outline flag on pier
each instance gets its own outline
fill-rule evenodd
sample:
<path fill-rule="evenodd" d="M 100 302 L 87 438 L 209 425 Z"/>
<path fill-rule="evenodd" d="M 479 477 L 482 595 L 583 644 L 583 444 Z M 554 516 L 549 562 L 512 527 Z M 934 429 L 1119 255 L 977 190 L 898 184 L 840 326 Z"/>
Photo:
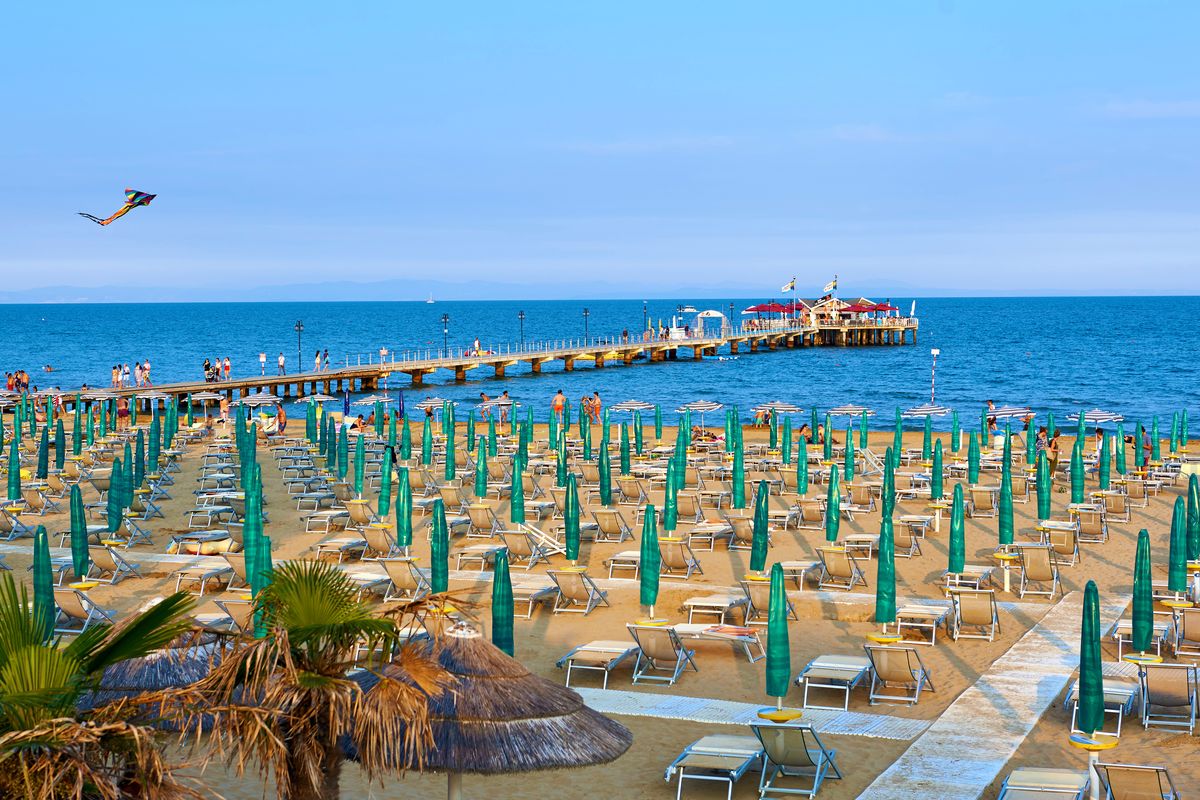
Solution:
<path fill-rule="evenodd" d="M 825 295 L 833 292 L 837 289 L 837 276 L 835 275 L 833 280 L 825 285 L 822 291 Z"/>
<path fill-rule="evenodd" d="M 781 293 L 786 293 L 795 291 L 796 285 L 796 278 L 793 276 L 791 280 L 786 284 L 781 287 Z"/>

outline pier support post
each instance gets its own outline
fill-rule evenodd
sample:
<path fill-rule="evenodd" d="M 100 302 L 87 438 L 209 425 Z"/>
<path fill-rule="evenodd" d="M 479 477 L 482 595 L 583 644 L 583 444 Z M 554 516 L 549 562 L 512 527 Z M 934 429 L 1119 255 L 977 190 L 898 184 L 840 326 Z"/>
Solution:
<path fill-rule="evenodd" d="M 564 371 L 570 372 L 574 370 L 574 357 L 563 357 L 564 367 Z"/>

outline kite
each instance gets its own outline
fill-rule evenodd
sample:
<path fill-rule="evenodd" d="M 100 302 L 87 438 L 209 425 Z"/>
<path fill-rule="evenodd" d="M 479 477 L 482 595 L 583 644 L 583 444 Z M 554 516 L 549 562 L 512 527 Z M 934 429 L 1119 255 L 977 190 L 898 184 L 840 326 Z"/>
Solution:
<path fill-rule="evenodd" d="M 90 214 L 78 211 L 79 215 L 93 221 L 102 226 L 106 226 L 115 220 L 123 216 L 133 209 L 139 206 L 148 206 L 153 199 L 157 196 L 128 188 L 125 191 L 126 201 L 123 207 L 106 219 L 102 219 Z"/>

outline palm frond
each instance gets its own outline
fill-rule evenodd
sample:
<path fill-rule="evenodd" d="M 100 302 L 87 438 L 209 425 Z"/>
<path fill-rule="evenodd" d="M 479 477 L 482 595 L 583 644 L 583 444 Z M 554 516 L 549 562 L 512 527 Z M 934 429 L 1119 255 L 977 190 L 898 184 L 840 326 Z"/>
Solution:
<path fill-rule="evenodd" d="M 3 717 L 3 725 L 6 730 L 17 730 L 33 728 L 48 720 L 69 714 L 73 711 L 79 695 L 79 663 L 64 651 L 39 644 L 25 646 L 9 653 L 9 658 L 0 670 L 0 713 Z"/>
<path fill-rule="evenodd" d="M 176 593 L 145 610 L 111 627 L 103 629 L 103 635 L 77 637 L 65 650 L 78 661 L 86 674 L 96 677 L 107 667 L 124 660 L 140 657 L 167 646 L 189 630 L 191 626 L 187 616 L 194 606 L 194 599 L 186 593 Z"/>
<path fill-rule="evenodd" d="M 31 611 L 32 607 L 25 585 L 19 585 L 8 571 L 0 576 L 0 669 L 6 664 L 11 654 L 29 646 L 42 645 L 46 627 L 40 619 L 36 610 Z"/>

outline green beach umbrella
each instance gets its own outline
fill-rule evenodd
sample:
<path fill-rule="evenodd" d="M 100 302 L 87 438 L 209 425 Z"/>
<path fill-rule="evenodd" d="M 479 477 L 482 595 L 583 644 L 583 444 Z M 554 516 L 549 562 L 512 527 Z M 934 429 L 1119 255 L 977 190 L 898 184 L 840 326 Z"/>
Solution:
<path fill-rule="evenodd" d="M 1086 423 L 1085 416 L 1086 412 L 1081 408 L 1078 413 L 1077 423 L 1076 438 L 1077 441 L 1083 441 L 1086 437 Z"/>
<path fill-rule="evenodd" d="M 362 494 L 365 476 L 365 432 L 361 432 L 356 439 L 354 461 L 353 485 L 356 496 L 361 498 Z"/>
<path fill-rule="evenodd" d="M 1056 433 L 1057 429 L 1053 413 L 1052 412 L 1047 414 L 1047 431 L 1048 437 L 1052 437 Z"/>
<path fill-rule="evenodd" d="M 556 457 L 556 487 L 564 489 L 567 484 L 567 476 L 568 474 L 566 462 L 566 451 L 565 447 L 560 447 L 557 452 Z"/>
<path fill-rule="evenodd" d="M 51 560 L 49 550 L 49 539 L 44 525 L 38 525 L 34 534 L 33 557 L 32 571 L 33 575 L 33 611 L 36 621 L 41 625 L 43 641 L 49 641 L 53 635 L 56 616 Z M 13 668 L 10 664 L 9 669 Z"/>
<path fill-rule="evenodd" d="M 929 461 L 932 457 L 932 416 L 926 415 L 924 421 L 924 425 L 922 445 L 922 461 Z"/>
<path fill-rule="evenodd" d="M 489 417 L 487 436 L 487 449 L 489 457 L 495 457 L 498 452 L 498 435 L 495 417 Z"/>
<path fill-rule="evenodd" d="M 771 567 L 768 613 L 768 639 L 766 651 L 765 686 L 767 695 L 777 698 L 777 707 L 782 707 L 783 701 L 787 694 L 792 676 L 788 624 L 788 601 L 784 584 L 783 566 L 777 562 Z"/>
<path fill-rule="evenodd" d="M 99 413 L 99 432 L 102 439 L 108 435 L 109 425 L 108 401 L 103 401 L 100 406 Z M 14 431 L 19 432 L 20 425 L 19 424 L 14 427 Z"/>
<path fill-rule="evenodd" d="M 1102 729 L 1105 711 L 1105 702 L 1103 685 L 1101 653 L 1101 639 L 1098 590 L 1094 581 L 1089 580 L 1085 585 L 1081 626 L 1079 675 L 1078 684 L 1078 703 L 1076 723 L 1079 729 L 1089 736 Z"/>
<path fill-rule="evenodd" d="M 773 408 L 769 413 L 769 422 L 768 445 L 769 449 L 774 450 L 778 449 L 779 445 L 779 425 L 778 416 Z"/>
<path fill-rule="evenodd" d="M 876 592 L 874 621 L 885 626 L 895 622 L 896 606 L 894 531 L 892 516 L 889 508 L 882 514 L 880 528 L 880 537 L 877 556 Z"/>
<path fill-rule="evenodd" d="M 1174 506 L 1170 531 L 1168 573 L 1168 590 L 1172 592 L 1183 593 L 1188 590 L 1187 559 L 1186 503 L 1182 497 L 1177 497 Z"/>
<path fill-rule="evenodd" d="M 83 443 L 82 414 L 80 402 L 77 396 L 73 423 L 72 442 L 72 454 L 77 456 L 82 454 Z M 2 446 L 2 434 L 0 434 L 0 446 Z M 0 416 L 0 422 L 2 422 L 2 416 Z"/>
<path fill-rule="evenodd" d="M 492 587 L 492 643 L 509 656 L 514 655 L 514 602 L 507 549 L 500 549 L 494 557 L 494 571 Z"/>
<path fill-rule="evenodd" d="M 1153 605 L 1150 542 L 1148 532 L 1143 528 L 1138 535 L 1134 569 L 1131 650 L 1140 653 L 1146 653 L 1151 649 L 1153 636 Z"/>
<path fill-rule="evenodd" d="M 1037 519 L 1042 520 L 1050 519 L 1051 514 L 1051 483 L 1047 458 L 1044 451 L 1038 454 L 1036 473 Z"/>
<path fill-rule="evenodd" d="M 585 439 L 586 435 L 586 430 L 590 423 L 590 417 L 587 413 L 581 400 L 579 407 L 579 415 L 577 421 L 577 428 L 578 436 L 581 441 Z"/>
<path fill-rule="evenodd" d="M 1036 445 L 1037 438 L 1035 429 L 1032 422 L 1026 434 L 1026 440 L 1025 461 L 1027 465 L 1032 466 L 1036 465 L 1036 458 L 1037 454 Z"/>
<path fill-rule="evenodd" d="M 407 461 L 412 458 L 412 435 L 409 421 L 406 416 L 402 422 L 402 426 L 400 434 L 400 455 L 401 459 Z"/>
<path fill-rule="evenodd" d="M 421 465 L 428 466 L 432 464 L 432 433 L 431 418 L 427 416 L 425 419 L 422 434 Z"/>
<path fill-rule="evenodd" d="M 1106 434 L 1102 439 L 1099 457 L 1098 472 L 1098 476 L 1099 490 L 1106 491 L 1110 489 L 1111 479 L 1111 451 L 1110 438 Z"/>
<path fill-rule="evenodd" d="M 90 406 L 88 410 L 86 437 L 86 443 L 88 447 L 93 446 L 95 441 L 95 416 L 94 411 Z"/>
<path fill-rule="evenodd" d="M 142 488 L 144 485 L 146 470 L 145 442 L 143 432 L 139 429 L 136 436 L 134 452 L 133 473 L 133 488 Z"/>
<path fill-rule="evenodd" d="M 734 412 L 732 407 L 725 410 L 725 435 L 724 444 L 725 452 L 732 453 L 734 444 Z"/>
<path fill-rule="evenodd" d="M 77 483 L 71 486 L 69 505 L 70 513 L 70 540 L 73 571 L 77 581 L 82 581 L 86 579 L 90 568 L 89 545 L 85 512 L 81 491 Z"/>
<path fill-rule="evenodd" d="M 824 429 L 824 439 L 823 460 L 830 463 L 833 459 L 833 451 L 832 446 L 833 434 L 830 415 L 827 413 L 825 416 Z"/>
<path fill-rule="evenodd" d="M 827 498 L 825 524 L 826 541 L 831 543 L 837 541 L 840 523 L 840 494 L 838 482 L 838 471 L 835 467 L 829 470 L 829 479 L 827 489 Z"/>
<path fill-rule="evenodd" d="M 933 448 L 930 487 L 930 496 L 933 501 L 941 500 L 944 495 L 944 473 L 943 454 L 940 439 Z"/>
<path fill-rule="evenodd" d="M 338 433 L 337 448 L 337 478 L 344 480 L 349 470 L 349 444 L 347 427 L 343 425 Z"/>
<path fill-rule="evenodd" d="M 656 512 L 653 505 L 648 504 L 645 508 L 642 535 L 640 543 L 639 577 L 640 581 L 640 604 L 649 607 L 649 615 L 653 618 L 655 605 L 658 597 L 661 566 L 661 554 L 659 550 L 656 522 Z"/>
<path fill-rule="evenodd" d="M 393 448 L 385 445 L 381 466 L 379 490 L 376 512 L 377 516 L 382 520 L 390 513 L 391 506 L 393 463 Z"/>
<path fill-rule="evenodd" d="M 326 417 L 324 423 L 317 423 L 317 438 L 316 442 L 318 449 L 318 454 L 325 457 L 328 453 L 332 417 Z"/>
<path fill-rule="evenodd" d="M 551 412 L 548 425 L 548 444 L 552 447 L 556 447 L 558 440 L 558 416 Z"/>
<path fill-rule="evenodd" d="M 985 442 L 988 438 L 989 429 L 988 422 L 988 412 L 986 408 L 981 411 L 980 423 L 979 440 Z"/>
<path fill-rule="evenodd" d="M 868 417 L 867 412 L 865 409 L 861 414 L 859 432 L 859 448 L 865 450 L 869 444 L 869 438 Z"/>
<path fill-rule="evenodd" d="M 466 423 L 467 437 L 467 451 L 472 453 L 476 445 L 475 438 L 475 421 L 474 410 L 469 411 Z"/>
<path fill-rule="evenodd" d="M 388 427 L 387 446 L 392 448 L 393 452 L 396 450 L 398 437 L 397 434 L 397 427 L 396 414 L 394 413 L 389 416 Z"/>
<path fill-rule="evenodd" d="M 403 548 L 406 554 L 411 546 L 413 530 L 412 519 L 413 501 L 408 467 L 399 467 L 398 472 L 398 487 L 396 503 L 396 536 L 397 546 Z"/>
<path fill-rule="evenodd" d="M 736 509 L 746 509 L 745 483 L 744 452 L 740 439 L 736 444 L 733 456 L 732 487 L 732 506 Z"/>
<path fill-rule="evenodd" d="M 654 426 L 655 432 L 655 437 L 657 441 L 661 441 L 663 437 L 663 422 L 661 405 L 656 404 L 655 407 Z"/>
<path fill-rule="evenodd" d="M 107 495 L 107 501 L 106 510 L 108 530 L 109 534 L 116 534 L 120 529 L 122 521 L 123 499 L 124 491 L 121 486 L 122 480 L 122 467 L 120 458 L 115 458 L 112 464 L 109 489 Z"/>
<path fill-rule="evenodd" d="M 951 514 L 948 565 L 948 572 L 955 574 L 961 574 L 965 567 L 964 505 L 962 485 L 960 482 L 954 486 Z"/>
<path fill-rule="evenodd" d="M 1171 454 L 1175 454 L 1178 449 L 1178 412 L 1173 412 L 1170 433 L 1169 450 Z"/>
<path fill-rule="evenodd" d="M 1011 468 L 1007 462 L 1002 466 L 1001 483 L 997 515 L 999 542 L 1001 546 L 1013 545 L 1014 539 L 1014 517 Z"/>
<path fill-rule="evenodd" d="M 629 438 L 628 427 L 626 423 L 622 423 L 620 431 L 620 475 L 630 475 L 631 463 L 630 442 Z"/>
<path fill-rule="evenodd" d="M 580 418 L 581 438 L 583 445 L 583 456 L 585 461 L 591 461 L 593 453 L 592 448 L 592 438 L 590 418 L 582 417 Z"/>
<path fill-rule="evenodd" d="M 449 552 L 448 530 L 443 502 L 439 497 L 432 505 L 431 540 L 431 588 L 434 593 L 442 593 L 448 590 Z"/>
<path fill-rule="evenodd" d="M 1180 434 L 1180 446 L 1187 448 L 1189 440 L 1188 421 L 1188 412 L 1186 408 L 1181 411 Z"/>
<path fill-rule="evenodd" d="M 973 431 L 968 439 L 968 483 L 973 486 L 979 484 L 980 464 L 980 459 L 981 455 L 979 442 Z"/>
<path fill-rule="evenodd" d="M 1011 424 L 1006 422 L 1003 446 L 1003 459 L 1006 464 L 1011 464 L 1012 458 L 1012 437 Z"/>
<path fill-rule="evenodd" d="M 903 452 L 903 430 L 902 415 L 898 406 L 895 410 L 894 432 L 892 448 L 893 456 L 893 465 L 899 468 Z"/>
<path fill-rule="evenodd" d="M 1118 424 L 1117 428 L 1116 445 L 1116 460 L 1115 467 L 1118 474 L 1125 475 L 1127 471 L 1127 464 L 1126 445 L 1123 424 Z"/>
<path fill-rule="evenodd" d="M 1152 418 L 1151 449 L 1151 460 L 1155 462 L 1161 462 L 1161 442 L 1159 430 L 1159 421 L 1157 415 Z"/>
<path fill-rule="evenodd" d="M 66 447 L 66 441 L 65 430 L 63 421 L 60 417 L 57 421 L 55 431 L 55 469 L 61 471 L 65 465 Z"/>
<path fill-rule="evenodd" d="M 318 438 L 317 427 L 316 406 L 314 402 L 310 401 L 306 403 L 305 412 L 305 438 L 312 444 L 316 444 Z"/>
<path fill-rule="evenodd" d="M 845 437 L 844 459 L 843 476 L 848 483 L 854 479 L 855 458 L 854 453 L 853 428 L 848 426 Z"/>
<path fill-rule="evenodd" d="M 518 457 L 514 456 L 511 467 L 510 502 L 510 521 L 514 524 L 522 526 L 525 522 L 524 493 L 522 475 L 522 465 Z"/>
<path fill-rule="evenodd" d="M 804 496 L 807 494 L 809 486 L 807 440 L 805 437 L 800 437 L 798 441 L 798 452 L 796 464 L 797 495 Z"/>
<path fill-rule="evenodd" d="M 599 456 L 599 479 L 598 484 L 600 503 L 606 507 L 612 505 L 611 478 L 611 468 L 609 450 L 607 446 L 601 448 Z"/>
<path fill-rule="evenodd" d="M 881 492 L 881 512 L 890 516 L 893 514 L 895 505 L 895 470 L 891 463 L 890 454 L 890 447 L 884 453 L 889 457 L 884 460 L 884 468 Z"/>
<path fill-rule="evenodd" d="M 147 471 L 151 474 L 157 474 L 159 470 L 161 450 L 161 423 L 157 415 L 152 420 L 149 429 L 148 456 Z"/>
<path fill-rule="evenodd" d="M 7 465 L 8 469 L 7 482 L 7 500 L 11 502 L 20 501 L 22 497 L 18 441 L 15 437 L 11 442 Z"/>
<path fill-rule="evenodd" d="M 455 480 L 456 475 L 456 427 L 453 406 L 449 406 L 444 419 L 446 427 L 445 438 L 443 479 L 448 482 Z"/>
<path fill-rule="evenodd" d="M 484 437 L 480 436 L 476 456 L 476 466 L 474 480 L 474 490 L 475 496 L 481 500 L 486 497 L 487 491 L 488 472 L 486 444 Z"/>
<path fill-rule="evenodd" d="M 263 531 L 262 512 L 261 477 L 259 466 L 255 465 L 252 471 L 251 488 L 246 492 L 245 503 L 245 516 L 243 528 L 243 539 L 255 541 L 255 554 L 253 568 L 247 565 L 247 571 L 252 595 L 256 598 L 269 583 L 269 574 L 271 569 L 269 545 Z"/>
<path fill-rule="evenodd" d="M 793 441 L 793 434 L 790 416 L 785 418 L 783 425 L 783 435 L 781 443 L 781 460 L 783 465 L 789 465 L 792 463 Z"/>
<path fill-rule="evenodd" d="M 575 473 L 570 473 L 567 478 L 565 497 L 564 522 L 564 536 L 566 552 L 566 558 L 574 564 L 578 561 L 580 546 L 580 507 L 576 477 Z"/>
<path fill-rule="evenodd" d="M 194 424 L 194 410 L 191 393 L 188 393 L 186 400 L 186 422 L 189 427 Z"/>
<path fill-rule="evenodd" d="M 41 434 L 38 447 L 37 456 L 35 477 L 40 480 L 44 480 L 47 476 L 49 471 L 49 445 L 48 426 L 43 426 L 41 430 Z"/>
<path fill-rule="evenodd" d="M 1085 498 L 1085 480 L 1083 464 L 1083 439 L 1077 439 L 1072 449 L 1071 464 L 1071 503 L 1083 503 Z"/>
<path fill-rule="evenodd" d="M 751 571 L 760 573 L 765 570 L 769 544 L 768 514 L 769 492 L 767 481 L 761 480 L 758 485 L 755 497 L 755 505 L 752 526 L 752 537 L 750 559 L 750 567 Z"/>
<path fill-rule="evenodd" d="M 1200 559 L 1200 480 L 1195 473 L 1189 476 L 1187 498 L 1187 515 L 1186 530 L 1188 560 L 1195 560 Z"/>
<path fill-rule="evenodd" d="M 957 411 L 952 411 L 952 422 L 950 447 L 953 454 L 957 454 L 961 448 L 961 430 L 959 418 Z"/>
<path fill-rule="evenodd" d="M 635 450 L 638 455 L 643 454 L 644 442 L 644 429 L 642 424 L 640 412 L 635 411 L 633 424 L 634 426 L 635 446 Z"/>
<path fill-rule="evenodd" d="M 817 408 L 815 406 L 811 409 L 810 422 L 810 428 L 814 436 L 819 424 L 819 416 Z"/>

